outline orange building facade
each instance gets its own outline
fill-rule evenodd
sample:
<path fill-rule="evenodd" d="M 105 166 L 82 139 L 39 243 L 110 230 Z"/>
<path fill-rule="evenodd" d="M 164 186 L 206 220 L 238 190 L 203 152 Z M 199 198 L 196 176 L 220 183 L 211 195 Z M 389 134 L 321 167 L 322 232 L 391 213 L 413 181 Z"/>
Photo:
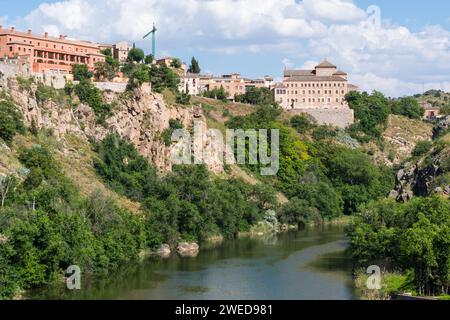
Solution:
<path fill-rule="evenodd" d="M 50 37 L 47 32 L 42 36 L 33 34 L 31 30 L 27 32 L 21 32 L 14 30 L 16 28 L 4 29 L 0 25 L 0 59 L 5 57 L 12 58 L 20 57 L 28 59 L 32 72 L 38 73 L 49 72 L 65 74 L 72 73 L 72 64 L 86 64 L 90 70 L 93 70 L 96 62 L 105 62 L 105 57 L 101 52 L 99 45 L 90 42 L 70 40 L 63 36 L 57 37 Z"/>

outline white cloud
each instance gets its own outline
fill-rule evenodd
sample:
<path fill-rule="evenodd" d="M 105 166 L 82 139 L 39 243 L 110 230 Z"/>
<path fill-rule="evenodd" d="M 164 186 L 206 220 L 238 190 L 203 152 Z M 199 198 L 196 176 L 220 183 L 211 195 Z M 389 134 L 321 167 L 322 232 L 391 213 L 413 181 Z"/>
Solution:
<path fill-rule="evenodd" d="M 365 21 L 371 14 L 356 5 L 353 0 L 224 0 L 126 0 L 66 0 L 58 2 L 43 4 L 16 22 L 25 28 L 29 27 L 38 32 L 48 31 L 55 35 L 62 34 L 74 37 L 102 42 L 110 42 L 126 39 L 130 41 L 142 41 L 142 36 L 148 32 L 154 21 L 158 28 L 158 47 L 168 52 L 183 51 L 197 51 L 235 55 L 244 52 L 274 54 L 294 65 L 310 68 L 317 62 L 326 57 L 350 74 L 352 81 L 367 89 L 378 89 L 390 94 L 396 90 L 399 95 L 421 91 L 422 83 L 444 87 L 449 82 L 450 66 L 450 32 L 439 26 L 429 26 L 418 32 L 414 33 L 404 27 L 384 21 L 378 29 L 369 28 Z"/>

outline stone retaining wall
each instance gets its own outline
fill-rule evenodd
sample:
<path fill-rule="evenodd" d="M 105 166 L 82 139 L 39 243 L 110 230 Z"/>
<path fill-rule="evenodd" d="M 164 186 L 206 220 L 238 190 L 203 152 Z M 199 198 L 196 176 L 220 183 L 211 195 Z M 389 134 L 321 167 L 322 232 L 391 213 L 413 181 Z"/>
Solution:
<path fill-rule="evenodd" d="M 312 117 L 316 120 L 318 124 L 323 125 L 332 125 L 341 128 L 345 128 L 349 126 L 354 123 L 354 112 L 351 108 L 328 109 L 321 109 L 306 108 L 302 109 L 297 109 L 287 111 L 293 115 L 298 115 L 306 113 Z"/>
<path fill-rule="evenodd" d="M 127 84 L 128 83 L 124 83 L 106 82 L 94 82 L 94 84 L 99 90 L 104 91 L 108 90 L 111 91 L 118 93 L 124 92 L 126 90 Z"/>

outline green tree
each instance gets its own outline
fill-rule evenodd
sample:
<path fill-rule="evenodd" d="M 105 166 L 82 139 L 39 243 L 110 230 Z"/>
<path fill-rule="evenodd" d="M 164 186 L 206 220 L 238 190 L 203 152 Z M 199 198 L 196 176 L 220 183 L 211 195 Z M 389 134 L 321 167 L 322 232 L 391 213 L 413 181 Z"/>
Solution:
<path fill-rule="evenodd" d="M 306 133 L 306 131 L 314 127 L 314 123 L 305 115 L 297 115 L 293 117 L 292 117 L 290 121 L 291 126 L 295 129 L 300 133 L 302 134 Z"/>
<path fill-rule="evenodd" d="M 108 80 L 112 80 L 116 75 L 116 73 L 114 69 L 111 65 L 106 62 L 96 62 L 95 64 L 95 68 L 94 75 L 96 80 L 101 81 Z"/>
<path fill-rule="evenodd" d="M 238 95 L 237 94 L 235 98 L 236 102 L 240 102 L 258 105 L 270 105 L 274 103 L 274 101 L 273 92 L 268 88 L 259 88 L 251 87 L 247 89 L 245 94 Z"/>
<path fill-rule="evenodd" d="M 88 104 L 93 110 L 97 117 L 98 123 L 104 123 L 107 117 L 111 114 L 112 108 L 110 104 L 104 102 L 103 97 L 100 90 L 93 85 L 91 81 L 87 80 L 83 80 L 75 86 L 75 92 L 79 98 L 81 102 Z"/>
<path fill-rule="evenodd" d="M 106 56 L 112 57 L 112 52 L 111 48 L 106 48 L 102 50 L 101 49 L 101 53 Z"/>
<path fill-rule="evenodd" d="M 140 65 L 135 68 L 133 72 L 129 78 L 129 80 L 127 88 L 129 90 L 133 90 L 138 87 L 142 86 L 142 84 L 150 81 L 150 79 L 149 70 L 147 65 Z"/>
<path fill-rule="evenodd" d="M 145 57 L 145 64 L 149 65 L 153 63 L 154 59 L 154 56 L 151 54 L 147 55 Z"/>
<path fill-rule="evenodd" d="M 181 68 L 182 64 L 180 60 L 178 58 L 174 58 L 171 63 L 170 66 L 173 68 L 177 69 Z"/>
<path fill-rule="evenodd" d="M 434 144 L 430 141 L 419 141 L 416 145 L 412 153 L 413 156 L 415 157 L 419 157 L 426 154 L 427 153 L 432 149 L 433 145 Z"/>
<path fill-rule="evenodd" d="M 139 63 L 143 61 L 145 57 L 145 54 L 143 50 L 138 48 L 133 48 L 129 51 L 127 59 L 128 62 L 132 62 Z"/>
<path fill-rule="evenodd" d="M 4 140 L 9 146 L 16 133 L 25 133 L 25 128 L 23 122 L 23 118 L 21 114 L 17 108 L 12 102 L 6 101 L 0 101 L 0 138 Z"/>
<path fill-rule="evenodd" d="M 350 108 L 354 110 L 355 112 L 356 123 L 350 127 L 350 132 L 352 137 L 356 138 L 362 142 L 367 142 L 371 140 L 375 140 L 378 141 L 382 139 L 382 133 L 386 127 L 388 118 L 390 111 L 389 101 L 382 93 L 374 91 L 371 95 L 365 92 L 361 93 L 357 92 L 351 92 L 346 95 L 346 99 L 349 104 Z"/>
<path fill-rule="evenodd" d="M 93 73 L 88 69 L 87 65 L 83 64 L 73 64 L 72 66 L 72 70 L 73 76 L 75 81 L 80 81 L 89 79 L 93 77 Z"/>
<path fill-rule="evenodd" d="M 393 114 L 402 115 L 412 119 L 417 119 L 419 120 L 423 118 L 425 112 L 424 108 L 421 107 L 416 99 L 412 97 L 405 97 L 391 102 L 391 109 Z"/>
<path fill-rule="evenodd" d="M 189 67 L 188 72 L 194 74 L 200 74 L 201 70 L 198 61 L 194 58 L 196 57 L 192 57 L 190 66 Z"/>
<path fill-rule="evenodd" d="M 152 89 L 156 92 L 161 93 L 166 88 L 167 88 L 174 92 L 177 92 L 180 80 L 179 76 L 168 67 L 163 65 L 161 66 L 152 65 L 150 68 L 150 81 L 152 85 Z"/>

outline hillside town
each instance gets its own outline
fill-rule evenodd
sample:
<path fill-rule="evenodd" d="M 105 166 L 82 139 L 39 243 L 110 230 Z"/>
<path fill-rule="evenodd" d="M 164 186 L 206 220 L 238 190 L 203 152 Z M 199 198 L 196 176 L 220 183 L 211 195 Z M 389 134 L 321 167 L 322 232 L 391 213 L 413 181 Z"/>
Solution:
<path fill-rule="evenodd" d="M 401 91 L 394 87 L 391 94 L 360 76 L 368 70 L 351 64 L 338 54 L 321 50 L 293 54 L 286 49 L 288 58 L 282 59 L 270 49 L 271 63 L 258 65 L 262 55 L 247 65 L 246 56 L 230 55 L 228 64 L 214 51 L 208 51 L 213 61 L 200 48 L 191 58 L 193 46 L 176 42 L 173 47 L 156 41 L 156 24 L 138 43 L 129 43 L 140 36 L 104 29 L 98 39 L 121 39 L 126 34 L 132 39 L 111 44 L 72 38 L 46 27 L 51 33 L 0 27 L 0 299 L 71 299 L 196 300 L 209 299 L 251 300 L 266 299 L 392 300 L 413 299 L 450 299 L 450 97 L 444 89 Z M 368 286 L 379 270 L 384 285 L 374 288 Z M 259 71 L 248 77 L 238 66 Z M 115 6 L 117 2 L 105 0 L 102 7 Z M 301 56 L 304 60 L 302 69 L 294 68 Z M 182 50 L 183 59 L 168 53 Z M 209 72 L 216 67 L 225 71 Z"/>
<path fill-rule="evenodd" d="M 181 94 L 200 95 L 222 89 L 226 95 L 226 99 L 234 101 L 237 96 L 245 94 L 251 88 L 265 88 L 271 91 L 275 102 L 285 110 L 295 114 L 308 114 L 320 123 L 346 127 L 354 123 L 354 114 L 344 98 L 349 92 L 358 91 L 358 86 L 348 82 L 348 74 L 326 59 L 311 70 L 285 69 L 281 82 L 276 82 L 273 76 L 266 75 L 260 78 L 250 79 L 236 72 L 221 75 L 205 74 L 191 72 L 186 64 L 173 57 L 151 58 L 150 65 L 163 65 L 175 69 L 179 77 L 178 89 Z M 63 88 L 68 81 L 73 81 L 73 65 L 85 65 L 92 73 L 107 60 L 106 53 L 121 65 L 127 62 L 130 51 L 135 47 L 124 41 L 113 44 L 106 44 L 74 39 L 66 36 L 52 37 L 46 32 L 40 36 L 29 29 L 25 32 L 17 30 L 13 27 L 7 29 L 0 25 L 0 72 L 7 76 L 19 75 L 27 77 L 32 76 L 56 88 Z M 118 67 L 108 79 L 96 79 L 96 87 L 120 92 L 125 90 L 129 79 Z M 439 108 L 422 101 L 422 107 L 426 110 L 425 119 L 439 117 Z"/>

